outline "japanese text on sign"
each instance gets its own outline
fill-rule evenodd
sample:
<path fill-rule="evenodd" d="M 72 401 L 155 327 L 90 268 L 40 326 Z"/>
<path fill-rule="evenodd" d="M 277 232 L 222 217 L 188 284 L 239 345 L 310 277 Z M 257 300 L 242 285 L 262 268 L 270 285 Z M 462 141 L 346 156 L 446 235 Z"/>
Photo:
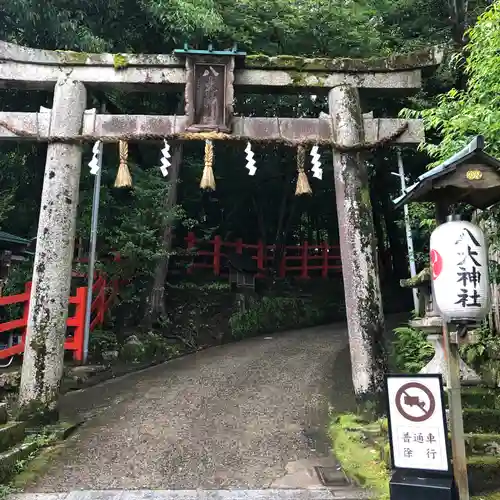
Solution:
<path fill-rule="evenodd" d="M 443 409 L 441 393 L 441 380 L 439 376 L 421 376 L 415 375 L 406 377 L 396 376 L 388 376 L 387 381 L 389 404 L 389 427 L 394 467 L 399 468 L 438 471 L 449 471 L 446 427 L 443 415 Z"/>
<path fill-rule="evenodd" d="M 464 228 L 456 242 L 455 241 L 458 268 L 457 277 L 457 282 L 461 285 L 455 304 L 459 305 L 464 308 L 473 307 L 481 307 L 481 295 L 477 289 L 481 279 L 481 264 L 478 258 L 478 251 L 481 247 L 480 243 L 475 237 L 470 230 Z"/>

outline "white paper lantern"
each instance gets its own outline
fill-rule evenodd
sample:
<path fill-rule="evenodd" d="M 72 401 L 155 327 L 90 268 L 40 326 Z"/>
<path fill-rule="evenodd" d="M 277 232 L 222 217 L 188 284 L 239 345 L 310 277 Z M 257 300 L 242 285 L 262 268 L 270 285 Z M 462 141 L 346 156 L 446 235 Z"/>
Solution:
<path fill-rule="evenodd" d="M 434 300 L 445 321 L 452 323 L 478 323 L 486 317 L 490 309 L 490 291 L 488 271 L 488 252 L 486 239 L 481 229 L 470 222 L 457 220 L 443 223 L 435 229 L 430 238 L 430 255 Z"/>

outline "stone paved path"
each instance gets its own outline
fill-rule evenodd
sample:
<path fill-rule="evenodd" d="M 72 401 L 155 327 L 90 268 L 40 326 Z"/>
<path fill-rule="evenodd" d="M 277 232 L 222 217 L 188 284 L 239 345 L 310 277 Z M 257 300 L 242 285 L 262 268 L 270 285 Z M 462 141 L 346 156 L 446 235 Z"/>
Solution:
<path fill-rule="evenodd" d="M 351 487 L 339 489 L 339 497 L 321 488 L 308 496 L 293 497 L 293 488 L 314 488 L 321 486 L 313 470 L 314 465 L 335 466 L 328 449 L 328 441 L 324 431 L 328 418 L 329 402 L 338 410 L 350 409 L 353 404 L 346 330 L 342 324 L 276 334 L 213 348 L 85 390 L 65 395 L 63 402 L 63 416 L 83 416 L 88 420 L 65 444 L 62 452 L 52 463 L 50 468 L 27 492 L 67 492 L 76 490 L 195 490 L 223 490 L 235 488 L 254 491 L 247 498 L 278 498 L 319 500 L 325 498 L 355 498 L 357 492 Z M 136 493 L 135 497 L 120 491 L 123 500 L 172 498 L 188 500 L 198 498 L 226 499 L 223 492 L 169 492 Z M 98 500 L 100 492 L 87 492 L 85 498 L 71 495 L 70 500 Z M 292 488 L 272 497 L 272 490 L 259 493 L 262 488 Z M 57 496 L 24 497 L 33 500 L 63 500 Z"/>
<path fill-rule="evenodd" d="M 325 488 L 316 489 L 276 489 L 254 490 L 134 490 L 124 491 L 120 490 L 100 491 L 75 491 L 68 493 L 43 494 L 43 493 L 12 495 L 12 500 L 341 500 L 354 500 L 358 498 L 369 498 L 365 496 L 355 497 L 351 496 L 347 497 Z"/>

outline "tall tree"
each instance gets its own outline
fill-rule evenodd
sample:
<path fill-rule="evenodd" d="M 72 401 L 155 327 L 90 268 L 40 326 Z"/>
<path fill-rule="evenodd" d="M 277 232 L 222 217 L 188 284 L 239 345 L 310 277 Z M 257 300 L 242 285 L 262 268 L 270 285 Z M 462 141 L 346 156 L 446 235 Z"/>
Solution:
<path fill-rule="evenodd" d="M 402 115 L 409 117 L 421 117 L 426 128 L 431 134 L 438 134 L 439 142 L 429 141 L 422 144 L 422 149 L 437 161 L 447 158 L 462 148 L 477 134 L 484 135 L 489 153 L 500 156 L 500 0 L 496 0 L 478 19 L 477 23 L 467 31 L 469 41 L 465 48 L 466 54 L 464 73 L 467 77 L 467 84 L 465 90 L 452 89 L 435 99 L 436 106 L 422 110 L 403 110 Z"/>

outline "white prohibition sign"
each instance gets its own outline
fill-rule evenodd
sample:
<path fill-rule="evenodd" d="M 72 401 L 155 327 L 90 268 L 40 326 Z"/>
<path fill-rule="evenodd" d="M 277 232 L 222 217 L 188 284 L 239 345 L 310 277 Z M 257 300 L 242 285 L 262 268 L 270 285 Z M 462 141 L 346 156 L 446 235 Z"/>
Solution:
<path fill-rule="evenodd" d="M 391 441 L 394 468 L 434 471 L 449 471 L 449 464 L 446 426 L 443 410 L 441 378 L 437 376 L 429 376 L 410 375 L 406 376 L 388 376 L 387 381 L 387 386 L 389 405 L 389 430 Z"/>

